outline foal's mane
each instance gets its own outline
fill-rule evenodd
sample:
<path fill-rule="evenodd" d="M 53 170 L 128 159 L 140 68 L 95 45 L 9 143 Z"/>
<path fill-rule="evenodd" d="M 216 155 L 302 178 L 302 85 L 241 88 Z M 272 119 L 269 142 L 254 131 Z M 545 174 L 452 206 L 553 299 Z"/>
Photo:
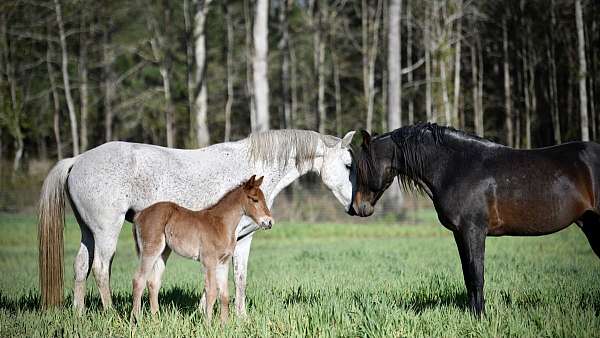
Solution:
<path fill-rule="evenodd" d="M 240 190 L 246 184 L 248 180 L 245 180 L 225 193 L 218 201 L 209 207 L 208 207 L 204 210 L 212 210 L 219 205 L 225 200 L 231 197 L 232 195 Z"/>
<path fill-rule="evenodd" d="M 311 163 L 315 159 L 319 142 L 323 142 L 328 147 L 332 147 L 339 142 L 338 138 L 328 135 L 323 135 L 314 131 L 289 129 L 283 129 L 252 133 L 248 138 L 249 142 L 249 156 L 252 161 L 261 161 L 267 164 L 278 163 L 279 166 L 285 167 L 288 163 L 290 156 L 294 153 L 295 163 L 296 167 L 300 170 Z"/>

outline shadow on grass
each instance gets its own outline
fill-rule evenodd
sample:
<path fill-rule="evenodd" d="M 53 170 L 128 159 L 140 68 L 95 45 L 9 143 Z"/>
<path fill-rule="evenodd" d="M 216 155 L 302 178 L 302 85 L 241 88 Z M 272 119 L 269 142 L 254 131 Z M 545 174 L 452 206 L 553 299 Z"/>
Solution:
<path fill-rule="evenodd" d="M 441 294 L 436 294 L 420 293 L 415 295 L 409 299 L 401 299 L 395 304 L 407 309 L 415 311 L 418 315 L 428 310 L 436 309 L 441 306 L 452 307 L 466 312 L 469 308 L 468 297 L 466 291 L 462 291 L 460 292 L 445 292 Z M 401 304 L 397 303 L 402 302 Z"/>
<path fill-rule="evenodd" d="M 0 294 L 0 309 L 4 309 L 11 313 L 15 313 L 18 311 L 35 311 L 40 309 L 40 300 L 39 295 L 31 293 L 22 296 L 16 299 L 10 298 L 1 293 Z"/>

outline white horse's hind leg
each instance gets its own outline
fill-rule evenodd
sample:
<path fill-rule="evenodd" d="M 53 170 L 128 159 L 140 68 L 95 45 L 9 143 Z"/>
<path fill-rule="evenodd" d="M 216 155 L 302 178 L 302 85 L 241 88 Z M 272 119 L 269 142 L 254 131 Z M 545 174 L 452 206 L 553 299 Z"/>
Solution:
<path fill-rule="evenodd" d="M 233 257 L 234 278 L 235 282 L 236 294 L 235 300 L 236 312 L 238 317 L 246 317 L 245 292 L 247 276 L 247 267 L 251 243 L 253 235 L 249 235 L 238 242 L 235 249 Z"/>
<path fill-rule="evenodd" d="M 93 263 L 92 267 L 104 309 L 110 308 L 112 305 L 110 286 L 110 272 L 112 259 L 116 250 L 117 240 L 122 227 L 125 216 L 123 212 L 117 219 L 103 226 L 97 226 L 92 229 L 98 229 L 98 231 L 94 232 L 95 248 Z"/>
<path fill-rule="evenodd" d="M 74 275 L 75 273 L 73 304 L 74 309 L 81 313 L 84 311 L 85 307 L 86 280 L 89 275 L 91 268 L 94 255 L 94 240 L 92 234 L 85 224 L 80 224 L 81 232 L 82 235 L 80 247 L 75 259 L 74 266 Z"/>

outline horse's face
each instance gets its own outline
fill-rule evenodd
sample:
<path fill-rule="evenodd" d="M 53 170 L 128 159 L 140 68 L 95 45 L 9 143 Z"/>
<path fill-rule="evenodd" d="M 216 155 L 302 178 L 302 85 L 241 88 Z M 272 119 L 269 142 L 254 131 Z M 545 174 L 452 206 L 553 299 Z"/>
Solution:
<path fill-rule="evenodd" d="M 271 213 L 266 203 L 263 191 L 259 188 L 262 183 L 263 177 L 256 179 L 254 174 L 244 185 L 243 205 L 244 213 L 252 219 L 261 228 L 266 229 L 270 229 L 274 223 Z"/>
<path fill-rule="evenodd" d="M 323 162 L 320 173 L 323 182 L 333 193 L 338 200 L 344 207 L 347 212 L 350 210 L 352 198 L 352 184 L 350 180 L 350 170 L 352 163 L 352 159 L 349 146 L 355 131 L 352 131 L 347 133 L 341 141 L 331 147 L 325 147 Z"/>
<path fill-rule="evenodd" d="M 374 206 L 383 194 L 386 189 L 392 184 L 396 175 L 393 169 L 391 160 L 389 154 L 390 150 L 386 149 L 387 145 L 382 142 L 371 142 L 371 137 L 367 131 L 361 131 L 362 137 L 362 142 L 359 147 L 354 147 L 353 152 L 354 165 L 352 167 L 352 178 L 355 190 L 353 195 L 352 208 L 355 214 L 362 217 L 370 216 L 374 211 Z"/>

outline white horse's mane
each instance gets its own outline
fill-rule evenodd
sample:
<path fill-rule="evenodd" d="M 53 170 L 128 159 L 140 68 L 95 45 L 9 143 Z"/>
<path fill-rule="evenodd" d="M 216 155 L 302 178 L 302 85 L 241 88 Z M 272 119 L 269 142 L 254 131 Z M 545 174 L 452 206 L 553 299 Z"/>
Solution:
<path fill-rule="evenodd" d="M 323 142 L 326 147 L 334 147 L 340 140 L 336 137 L 328 135 L 323 135 L 314 131 L 304 130 L 285 129 L 283 130 L 273 130 L 253 133 L 248 137 L 249 143 L 249 155 L 251 160 L 256 161 L 261 161 L 268 164 L 272 164 L 276 163 L 281 166 L 286 166 L 293 153 L 296 167 L 300 170 L 306 165 L 308 165 L 315 159 L 319 142 Z"/>

